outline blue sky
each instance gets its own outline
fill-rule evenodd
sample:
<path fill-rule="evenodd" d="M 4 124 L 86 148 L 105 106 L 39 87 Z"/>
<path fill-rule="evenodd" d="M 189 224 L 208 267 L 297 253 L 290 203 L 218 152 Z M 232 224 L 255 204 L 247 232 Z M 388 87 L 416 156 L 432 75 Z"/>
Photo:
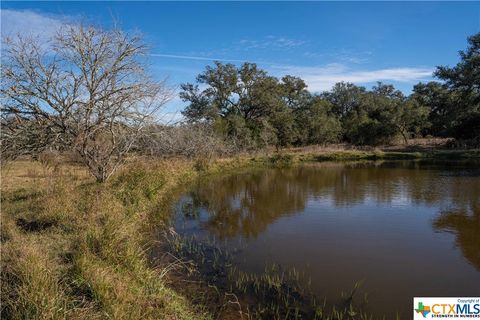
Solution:
<path fill-rule="evenodd" d="M 243 61 L 256 62 L 275 76 L 290 74 L 304 78 L 312 91 L 326 90 L 339 81 L 348 81 L 369 87 L 377 81 L 391 83 L 408 94 L 415 83 L 430 80 L 432 70 L 439 65 L 454 65 L 458 60 L 458 50 L 466 48 L 466 37 L 480 31 L 480 3 L 475 2 L 223 2 L 1 2 L 1 16 L 2 35 L 18 32 L 25 33 L 40 33 L 40 37 L 48 37 L 64 21 L 81 20 L 107 26 L 112 25 L 112 16 L 119 22 L 124 30 L 140 30 L 151 47 L 151 61 L 154 75 L 159 78 L 167 77 L 171 86 L 176 87 L 181 83 L 194 81 L 196 75 L 215 59 L 238 64 Z M 166 110 L 173 115 L 185 105 L 178 99 L 174 99 Z"/>

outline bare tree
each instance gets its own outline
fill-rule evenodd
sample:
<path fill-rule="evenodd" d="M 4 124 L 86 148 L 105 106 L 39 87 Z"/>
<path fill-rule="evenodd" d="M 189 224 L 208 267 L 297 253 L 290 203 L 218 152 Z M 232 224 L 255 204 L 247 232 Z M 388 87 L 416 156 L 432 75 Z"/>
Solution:
<path fill-rule="evenodd" d="M 79 25 L 68 25 L 59 31 L 48 46 L 39 43 L 32 38 L 19 36 L 13 39 L 5 39 L 3 47 L 1 95 L 2 101 L 2 145 L 3 157 L 13 157 L 23 154 L 32 154 L 48 148 L 75 150 L 98 181 L 103 183 L 123 163 L 127 154 L 147 124 L 153 120 L 157 111 L 172 95 L 163 81 L 156 81 L 147 73 L 148 67 L 145 58 L 147 48 L 140 36 L 127 34 L 118 29 L 107 30 Z"/>
<path fill-rule="evenodd" d="M 140 138 L 135 146 L 135 150 L 140 153 L 152 156 L 180 156 L 188 158 L 204 158 L 209 159 L 213 157 L 234 153 L 231 143 L 227 144 L 214 130 L 209 124 L 196 123 L 198 124 L 178 124 L 174 126 L 170 125 L 153 125 L 146 128 L 148 133 Z"/>

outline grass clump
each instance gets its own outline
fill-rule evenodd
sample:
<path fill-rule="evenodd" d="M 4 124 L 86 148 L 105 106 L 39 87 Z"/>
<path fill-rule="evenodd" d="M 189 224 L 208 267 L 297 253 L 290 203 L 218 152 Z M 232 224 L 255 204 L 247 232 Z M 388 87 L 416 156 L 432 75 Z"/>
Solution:
<path fill-rule="evenodd" d="M 226 318 L 231 317 L 245 319 L 329 319 L 333 320 L 362 319 L 372 319 L 369 315 L 363 313 L 354 306 L 354 296 L 360 284 L 355 284 L 350 294 L 343 294 L 341 300 L 334 304 L 327 305 L 326 299 L 319 301 L 310 288 L 310 281 L 305 274 L 293 268 L 287 269 L 275 264 L 265 266 L 265 270 L 260 273 L 251 273 L 238 270 L 234 265 L 233 260 L 235 253 L 223 248 L 213 241 L 209 240 L 200 241 L 194 237 L 188 237 L 175 234 L 167 237 L 166 243 L 171 251 L 178 257 L 189 263 L 191 275 L 192 269 L 199 272 L 193 272 L 192 282 L 204 281 L 206 286 L 211 289 L 209 294 L 204 294 L 205 298 L 202 303 L 209 305 L 212 313 L 218 318 Z M 212 300 L 212 295 L 216 298 Z"/>
<path fill-rule="evenodd" d="M 295 161 L 295 157 L 291 154 L 276 154 L 270 157 L 269 156 L 269 160 L 270 164 L 276 167 L 288 167 L 292 166 Z"/>

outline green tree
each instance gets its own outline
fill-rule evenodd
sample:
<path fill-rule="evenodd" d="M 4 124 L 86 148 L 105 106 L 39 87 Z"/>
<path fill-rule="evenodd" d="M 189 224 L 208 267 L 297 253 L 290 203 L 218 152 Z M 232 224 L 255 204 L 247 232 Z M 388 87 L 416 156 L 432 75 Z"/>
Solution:
<path fill-rule="evenodd" d="M 429 125 L 425 131 L 425 133 L 435 136 L 448 136 L 450 132 L 450 126 L 453 117 L 452 113 L 454 105 L 452 99 L 452 95 L 446 85 L 435 81 L 433 81 L 426 83 L 419 83 L 414 86 L 412 94 L 410 98 L 416 101 L 420 105 L 426 107 L 428 110 L 428 121 Z"/>
<path fill-rule="evenodd" d="M 191 104 L 183 111 L 183 115 L 190 121 L 194 122 L 206 120 L 207 121 L 213 121 L 219 117 L 225 117 L 227 114 L 235 112 L 238 107 L 238 99 L 235 99 L 234 94 L 238 88 L 238 76 L 236 67 L 231 64 L 225 64 L 215 61 L 215 67 L 207 66 L 205 71 L 196 77 L 197 83 L 208 86 L 205 90 L 200 91 L 199 86 L 188 83 L 181 85 L 182 92 L 180 92 L 180 96 L 183 101 L 187 101 Z"/>
<path fill-rule="evenodd" d="M 333 106 L 331 103 L 320 97 L 316 96 L 311 98 L 309 104 L 298 113 L 297 124 L 299 135 L 298 139 L 300 144 L 306 145 L 309 144 L 324 144 L 338 142 L 341 137 L 341 123 L 332 110 Z"/>
<path fill-rule="evenodd" d="M 300 111 L 308 101 L 310 97 L 310 94 L 307 90 L 307 86 L 303 80 L 297 77 L 286 75 L 281 80 L 278 87 L 278 93 L 279 97 L 276 107 L 272 109 L 272 113 L 270 115 L 270 122 L 275 131 L 276 137 L 276 144 L 277 150 L 282 147 L 285 147 L 292 144 L 298 140 L 297 119 Z"/>
<path fill-rule="evenodd" d="M 409 137 L 421 131 L 428 123 L 427 118 L 429 109 L 419 104 L 415 100 L 406 98 L 401 91 L 395 89 L 394 86 L 379 83 L 368 92 L 362 92 L 361 96 L 356 100 L 357 104 L 343 118 L 344 137 L 348 141 L 355 144 L 365 145 L 374 145 L 391 143 L 400 134 L 407 144 Z"/>
<path fill-rule="evenodd" d="M 204 121 L 213 123 L 218 130 L 228 138 L 234 138 L 241 146 L 262 146 L 273 141 L 272 133 L 283 132 L 282 128 L 274 128 L 269 121 L 270 116 L 282 109 L 281 90 L 278 79 L 269 75 L 263 70 L 258 68 L 256 64 L 246 63 L 237 68 L 234 64 L 223 64 L 215 61 L 214 66 L 207 66 L 205 71 L 197 77 L 197 83 L 207 87 L 201 91 L 198 85 L 184 83 L 180 97 L 189 104 L 182 114 L 191 122 L 200 122 Z M 286 144 L 285 139 L 281 138 L 282 144 Z M 275 124 L 280 123 L 276 120 Z"/>
<path fill-rule="evenodd" d="M 450 125 L 450 132 L 454 137 L 464 139 L 480 139 L 480 32 L 468 38 L 468 46 L 466 50 L 459 52 L 460 57 L 460 61 L 455 67 L 439 66 L 434 74 L 440 79 L 445 81 L 445 84 L 450 91 L 454 103 L 452 107 L 452 121 Z"/>
<path fill-rule="evenodd" d="M 357 86 L 352 83 L 339 82 L 335 84 L 331 91 L 324 92 L 322 96 L 334 106 L 332 110 L 338 117 L 342 118 L 346 116 L 351 112 L 357 110 L 362 103 L 363 97 L 367 90 L 363 87 Z"/>
<path fill-rule="evenodd" d="M 273 129 L 275 134 L 274 143 L 277 149 L 291 145 L 294 141 L 297 135 L 295 124 L 294 112 L 283 104 L 279 104 L 272 113 L 269 118 L 269 122 Z"/>
<path fill-rule="evenodd" d="M 394 118 L 394 112 L 402 101 L 403 97 L 399 91 L 395 90 L 393 86 L 379 83 L 369 92 L 364 92 L 357 97 L 355 107 L 348 111 L 343 118 L 344 138 L 351 143 L 361 145 L 375 145 L 388 143 L 395 137 L 397 130 L 393 122 Z"/>
<path fill-rule="evenodd" d="M 404 139 L 404 143 L 408 145 L 408 138 L 409 138 L 418 134 L 430 125 L 428 120 L 429 112 L 429 108 L 420 104 L 413 98 L 409 98 L 399 104 L 394 116 L 393 122 L 398 131 Z"/>
<path fill-rule="evenodd" d="M 281 80 L 280 87 L 282 99 L 285 103 L 287 107 L 293 110 L 298 110 L 304 107 L 305 103 L 308 103 L 312 95 L 307 91 L 307 86 L 304 81 L 300 78 L 288 75 L 285 75 Z"/>

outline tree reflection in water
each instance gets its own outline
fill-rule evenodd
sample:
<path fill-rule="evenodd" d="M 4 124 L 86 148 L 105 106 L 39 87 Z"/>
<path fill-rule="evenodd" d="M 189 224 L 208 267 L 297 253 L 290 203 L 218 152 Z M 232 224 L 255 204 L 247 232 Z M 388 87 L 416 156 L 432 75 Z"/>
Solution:
<path fill-rule="evenodd" d="M 432 224 L 435 231 L 455 233 L 456 243 L 470 262 L 480 271 L 480 171 L 479 166 L 455 162 L 396 161 L 391 162 L 323 163 L 304 165 L 295 168 L 255 170 L 241 174 L 217 178 L 202 182 L 191 191 L 188 198 L 194 208 L 199 208 L 208 213 L 208 219 L 202 224 L 209 232 L 220 238 L 228 238 L 239 236 L 246 238 L 255 238 L 271 224 L 282 216 L 302 214 L 308 201 L 329 201 L 335 207 L 347 207 L 371 201 L 383 204 L 407 205 L 414 204 L 442 208 Z"/>
<path fill-rule="evenodd" d="M 476 206 L 473 211 L 463 210 L 458 210 L 442 212 L 442 213 L 433 223 L 434 229 L 440 231 L 445 231 L 454 233 L 456 236 L 456 244 L 461 250 L 465 258 L 480 271 L 480 207 Z"/>

